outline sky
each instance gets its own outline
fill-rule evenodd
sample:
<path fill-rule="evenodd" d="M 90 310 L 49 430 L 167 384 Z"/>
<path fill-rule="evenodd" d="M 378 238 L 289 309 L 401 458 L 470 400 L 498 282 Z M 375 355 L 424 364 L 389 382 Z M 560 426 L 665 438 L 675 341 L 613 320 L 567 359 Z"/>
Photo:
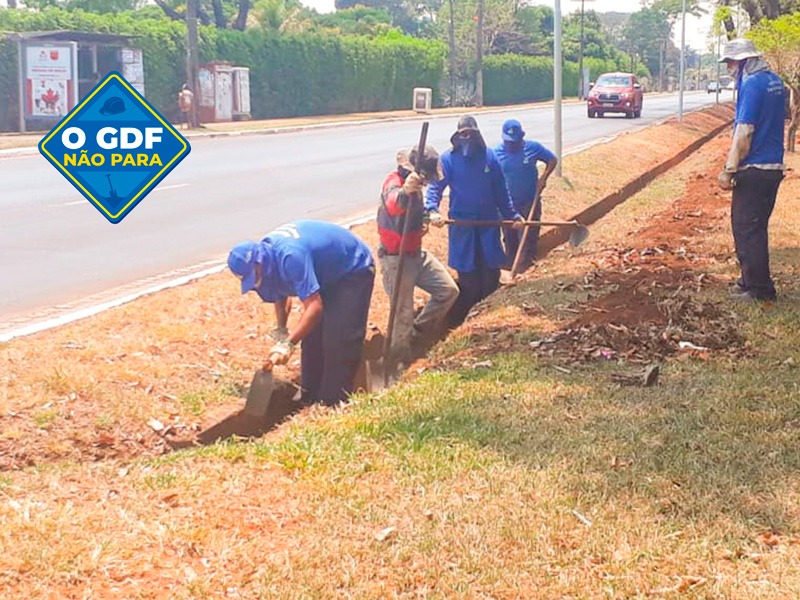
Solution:
<path fill-rule="evenodd" d="M 694 49 L 706 50 L 707 46 L 706 38 L 711 25 L 711 17 L 710 13 L 698 19 L 687 14 L 686 29 L 686 44 Z M 641 0 L 585 0 L 584 10 L 592 9 L 598 12 L 607 12 L 611 11 L 624 12 L 637 12 L 641 7 Z M 334 0 L 300 0 L 304 5 L 314 8 L 320 12 L 332 12 L 334 8 Z M 580 0 L 562 0 L 561 4 L 563 13 L 566 14 L 571 12 L 580 11 Z M 554 0 L 533 0 L 533 4 L 554 6 Z M 677 45 L 679 45 L 680 35 L 680 23 L 675 28 L 674 37 Z"/>

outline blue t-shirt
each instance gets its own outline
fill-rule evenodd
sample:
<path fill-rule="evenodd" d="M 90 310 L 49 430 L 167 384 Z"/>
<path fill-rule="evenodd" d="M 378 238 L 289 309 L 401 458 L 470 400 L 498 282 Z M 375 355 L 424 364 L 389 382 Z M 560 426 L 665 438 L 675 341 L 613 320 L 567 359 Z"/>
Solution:
<path fill-rule="evenodd" d="M 370 249 L 363 241 L 343 227 L 322 221 L 300 220 L 281 226 L 267 235 L 262 241 L 267 247 L 261 284 L 255 290 L 265 302 L 272 302 L 297 295 L 302 301 L 349 275 L 371 267 L 374 263 Z"/>
<path fill-rule="evenodd" d="M 556 158 L 552 152 L 536 141 L 525 141 L 520 151 L 513 152 L 502 142 L 493 149 L 500 163 L 513 204 L 517 211 L 527 209 L 531 205 L 535 197 L 538 178 L 537 161 L 547 162 Z"/>
<path fill-rule="evenodd" d="M 753 135 L 749 152 L 741 162 L 740 166 L 763 164 L 782 164 L 784 156 L 784 130 L 785 108 L 784 84 L 778 76 L 770 71 L 760 71 L 748 76 L 743 77 L 737 102 L 736 123 L 753 125 L 755 129 Z"/>

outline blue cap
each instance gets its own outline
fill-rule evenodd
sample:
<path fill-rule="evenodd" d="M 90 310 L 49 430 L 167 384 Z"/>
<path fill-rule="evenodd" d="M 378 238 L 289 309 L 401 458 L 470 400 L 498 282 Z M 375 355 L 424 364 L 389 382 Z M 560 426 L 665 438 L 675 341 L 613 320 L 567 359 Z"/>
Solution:
<path fill-rule="evenodd" d="M 235 275 L 241 279 L 241 291 L 243 295 L 256 287 L 256 266 L 258 259 L 258 244 L 251 241 L 246 241 L 237 245 L 230 251 L 228 259 L 228 265 L 230 269 Z"/>
<path fill-rule="evenodd" d="M 513 119 L 509 119 L 503 124 L 502 131 L 502 137 L 504 141 L 513 142 L 519 142 L 524 138 L 525 134 L 519 121 Z"/>

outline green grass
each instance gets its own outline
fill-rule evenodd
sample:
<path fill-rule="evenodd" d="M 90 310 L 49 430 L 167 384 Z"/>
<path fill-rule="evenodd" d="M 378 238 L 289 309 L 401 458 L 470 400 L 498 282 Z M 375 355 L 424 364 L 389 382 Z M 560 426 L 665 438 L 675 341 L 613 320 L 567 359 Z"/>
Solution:
<path fill-rule="evenodd" d="M 468 333 L 458 333 L 436 349 L 438 358 L 469 351 L 472 358 L 428 371 L 378 395 L 360 396 L 344 411 L 310 410 L 258 441 L 233 441 L 120 463 L 112 461 L 23 470 L 0 480 L 0 590 L 22 588 L 18 574 L 57 595 L 78 595 L 98 581 L 121 587 L 120 597 L 154 597 L 168 588 L 172 598 L 323 598 L 697 598 L 800 598 L 800 307 L 800 287 L 795 280 L 800 254 L 787 248 L 774 255 L 783 300 L 770 308 L 729 305 L 717 287 L 701 293 L 738 313 L 752 352 L 747 358 L 675 356 L 665 362 L 657 387 L 620 387 L 610 375 L 633 367 L 611 361 L 570 364 L 568 374 L 553 369 L 553 359 L 535 356 L 527 342 L 540 337 L 545 319 L 522 320 L 503 330 L 510 308 L 494 302 Z M 552 288 L 573 276 L 554 259 L 548 274 L 505 292 L 506 304 L 537 301 L 553 319 L 561 306 L 585 298 L 585 291 Z M 179 398 L 180 409 L 189 411 L 233 390 L 224 381 Z M 509 349 L 484 357 L 474 350 L 493 332 Z M 626 209 L 625 228 L 653 207 L 643 200 Z M 653 189 L 658 203 L 679 187 L 669 182 Z M 594 238 L 607 245 L 620 236 L 610 226 Z M 489 359 L 490 364 L 475 369 L 468 365 Z M 141 575 L 155 570 L 160 580 Z M 377 534 L 393 526 L 389 538 Z"/>
<path fill-rule="evenodd" d="M 36 426 L 41 429 L 47 429 L 52 426 L 52 425 L 59 415 L 58 410 L 54 409 L 48 409 L 44 410 L 40 410 L 33 415 L 33 421 Z"/>

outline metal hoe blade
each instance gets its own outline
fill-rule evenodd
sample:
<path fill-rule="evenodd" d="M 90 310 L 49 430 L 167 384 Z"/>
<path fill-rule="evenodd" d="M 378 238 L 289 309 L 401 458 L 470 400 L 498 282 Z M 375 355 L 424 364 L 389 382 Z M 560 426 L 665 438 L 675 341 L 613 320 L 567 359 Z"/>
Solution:
<path fill-rule="evenodd" d="M 274 386 L 273 372 L 268 370 L 260 369 L 254 374 L 248 393 L 244 410 L 249 415 L 262 417 L 266 415 L 269 408 Z"/>
<path fill-rule="evenodd" d="M 569 241 L 570 246 L 577 247 L 581 245 L 589 236 L 589 230 L 587 227 L 580 224 L 576 222 L 574 228 L 570 234 Z"/>

